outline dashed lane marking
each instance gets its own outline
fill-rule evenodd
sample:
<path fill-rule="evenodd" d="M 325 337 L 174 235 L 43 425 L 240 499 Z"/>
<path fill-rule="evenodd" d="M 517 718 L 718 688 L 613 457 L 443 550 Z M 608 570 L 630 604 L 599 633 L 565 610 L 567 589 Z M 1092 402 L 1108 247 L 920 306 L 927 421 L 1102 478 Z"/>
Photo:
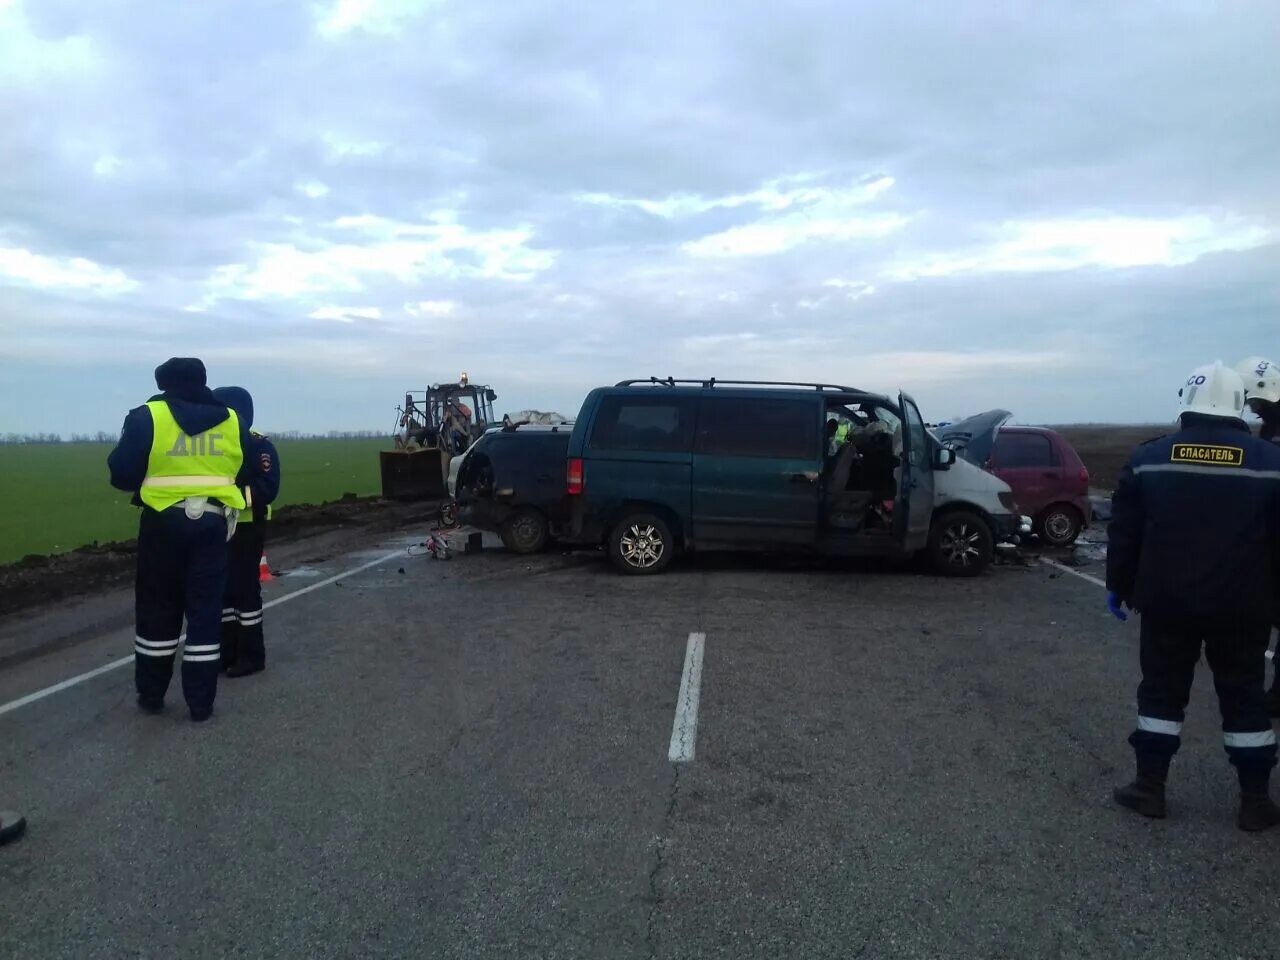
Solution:
<path fill-rule="evenodd" d="M 689 633 L 685 659 L 674 719 L 668 759 L 673 763 L 687 763 L 694 759 L 696 740 L 705 633 Z"/>
<path fill-rule="evenodd" d="M 1 716 L 118 668 L 134 662 L 134 655 L 129 655 L 7 703 L 0 705 Z M 263 610 L 268 609 L 292 600 L 403 555 L 403 549 L 382 555 L 375 559 L 264 603 Z M 185 634 L 178 639 L 185 640 Z"/>
<path fill-rule="evenodd" d="M 1042 557 L 1039 561 L 1043 564 L 1072 575 L 1104 589 L 1107 587 L 1103 580 L 1047 558 Z"/>

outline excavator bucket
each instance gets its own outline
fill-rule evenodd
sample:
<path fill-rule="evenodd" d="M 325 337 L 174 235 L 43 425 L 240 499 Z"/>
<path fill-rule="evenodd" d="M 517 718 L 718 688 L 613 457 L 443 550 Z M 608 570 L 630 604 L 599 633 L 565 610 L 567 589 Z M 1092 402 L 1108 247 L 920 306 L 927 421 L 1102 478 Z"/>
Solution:
<path fill-rule="evenodd" d="M 380 451 L 380 463 L 382 494 L 384 498 L 400 500 L 444 499 L 449 456 L 446 452 L 437 448 L 425 448 L 414 450 Z"/>

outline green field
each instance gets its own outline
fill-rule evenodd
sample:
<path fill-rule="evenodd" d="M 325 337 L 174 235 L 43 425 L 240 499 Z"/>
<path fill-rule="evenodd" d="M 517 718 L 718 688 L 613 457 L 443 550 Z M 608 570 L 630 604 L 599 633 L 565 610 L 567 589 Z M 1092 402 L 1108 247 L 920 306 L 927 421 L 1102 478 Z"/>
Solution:
<path fill-rule="evenodd" d="M 112 446 L 108 444 L 61 444 L 53 445 L 0 445 L 0 501 L 7 505 L 0 515 L 0 564 L 10 563 L 28 555 L 64 552 L 89 543 L 128 539 L 136 536 L 137 509 L 129 505 L 129 496 L 109 486 L 106 458 Z M 379 491 L 378 450 L 389 448 L 389 440 L 320 440 L 281 441 L 277 445 L 282 468 L 282 487 L 278 505 L 323 502 L 340 498 L 346 492 L 369 496 Z"/>

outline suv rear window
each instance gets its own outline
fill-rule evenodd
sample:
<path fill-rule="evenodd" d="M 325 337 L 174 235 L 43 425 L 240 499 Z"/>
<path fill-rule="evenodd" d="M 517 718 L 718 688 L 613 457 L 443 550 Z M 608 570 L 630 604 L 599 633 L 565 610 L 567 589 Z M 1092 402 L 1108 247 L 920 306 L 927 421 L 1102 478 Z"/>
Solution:
<path fill-rule="evenodd" d="M 701 454 L 786 459 L 817 459 L 819 455 L 818 443 L 819 413 L 815 404 L 802 400 L 755 398 L 707 397 L 700 402 L 697 452 Z"/>
<path fill-rule="evenodd" d="M 1033 467 L 1051 467 L 1055 465 L 1052 445 L 1048 437 L 1038 434 L 1012 433 L 1003 432 L 998 435 L 995 451 L 994 462 L 997 467 L 1006 468 Z"/>
<path fill-rule="evenodd" d="M 652 452 L 690 452 L 693 432 L 693 403 L 691 397 L 651 396 L 614 396 L 603 397 L 592 431 L 590 449 L 597 450 Z"/>

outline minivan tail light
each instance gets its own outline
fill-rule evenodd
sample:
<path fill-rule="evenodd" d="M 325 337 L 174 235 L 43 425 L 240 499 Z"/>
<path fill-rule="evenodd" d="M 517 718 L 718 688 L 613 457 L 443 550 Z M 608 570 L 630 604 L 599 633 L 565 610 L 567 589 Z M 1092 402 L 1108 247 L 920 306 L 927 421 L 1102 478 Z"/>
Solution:
<path fill-rule="evenodd" d="M 582 459 L 572 458 L 567 461 L 566 477 L 567 495 L 581 495 L 584 489 L 584 467 Z"/>

